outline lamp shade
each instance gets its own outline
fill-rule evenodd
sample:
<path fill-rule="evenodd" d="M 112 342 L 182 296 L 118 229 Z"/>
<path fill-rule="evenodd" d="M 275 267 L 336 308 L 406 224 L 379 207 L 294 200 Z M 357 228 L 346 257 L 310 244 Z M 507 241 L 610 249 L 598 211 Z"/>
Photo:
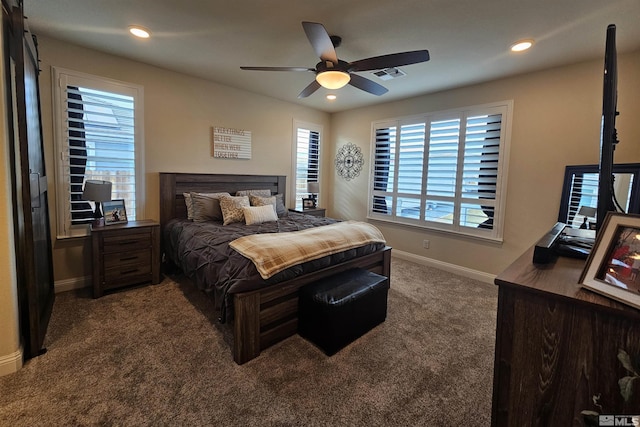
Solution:
<path fill-rule="evenodd" d="M 332 71 L 325 71 L 321 72 L 316 75 L 316 81 L 322 86 L 328 89 L 338 89 L 343 87 L 349 83 L 350 79 L 350 75 L 346 72 L 340 71 L 330 70 Z"/>
<path fill-rule="evenodd" d="M 579 215 L 580 215 L 591 218 L 595 218 L 596 214 L 596 208 L 591 207 L 582 205 L 579 209 L 577 213 Z"/>
<path fill-rule="evenodd" d="M 82 198 L 84 200 L 99 202 L 110 201 L 111 199 L 112 184 L 110 181 L 98 180 L 87 180 L 85 183 Z"/>
<path fill-rule="evenodd" d="M 307 191 L 310 193 L 315 194 L 319 193 L 319 183 L 317 182 L 308 182 L 307 185 Z"/>

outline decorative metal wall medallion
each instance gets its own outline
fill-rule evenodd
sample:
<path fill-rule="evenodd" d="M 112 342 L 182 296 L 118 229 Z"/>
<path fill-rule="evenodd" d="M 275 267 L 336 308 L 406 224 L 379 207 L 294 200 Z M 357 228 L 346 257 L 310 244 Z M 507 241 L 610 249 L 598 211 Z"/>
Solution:
<path fill-rule="evenodd" d="M 358 176 L 362 170 L 364 163 L 363 155 L 360 147 L 352 143 L 347 143 L 338 150 L 335 161 L 336 170 L 341 177 L 348 181 Z"/>

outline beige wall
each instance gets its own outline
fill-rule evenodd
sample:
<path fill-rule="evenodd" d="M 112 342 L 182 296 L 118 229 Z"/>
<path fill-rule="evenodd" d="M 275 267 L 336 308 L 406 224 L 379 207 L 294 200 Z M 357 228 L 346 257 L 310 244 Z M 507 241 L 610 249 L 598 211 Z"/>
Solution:
<path fill-rule="evenodd" d="M 82 48 L 55 40 L 42 37 L 38 39 L 42 71 L 40 83 L 42 103 L 43 131 L 48 171 L 53 174 L 54 149 L 52 116 L 51 67 L 55 66 L 137 84 L 144 87 L 144 115 L 146 190 L 145 218 L 159 219 L 158 172 L 238 173 L 290 175 L 292 160 L 292 128 L 294 119 L 318 124 L 329 130 L 330 115 L 318 111 L 154 67 L 137 62 Z M 54 241 L 54 275 L 57 283 L 90 276 L 90 245 L 86 239 Z M 252 131 L 252 160 L 213 159 L 210 154 L 210 128 L 215 125 Z M 55 229 L 56 211 L 52 201 L 50 208 L 52 225 Z M 55 184 L 51 182 L 49 187 L 50 201 L 54 200 Z"/>
<path fill-rule="evenodd" d="M 438 232 L 375 221 L 394 249 L 496 275 L 534 243 L 557 222 L 565 165 L 598 164 L 602 94 L 602 60 L 544 71 L 371 107 L 334 114 L 332 120 L 333 157 L 337 148 L 350 141 L 360 146 L 366 157 L 366 168 L 357 179 L 347 182 L 333 172 L 329 174 L 334 193 L 333 202 L 328 208 L 331 215 L 344 218 L 362 219 L 366 217 L 368 182 L 369 177 L 371 121 L 513 99 L 514 104 L 508 176 L 506 214 L 503 244 L 495 244 L 463 237 L 453 237 Z M 640 162 L 640 52 L 619 56 L 619 97 L 618 108 L 621 113 L 617 121 L 620 143 L 614 154 L 616 163 Z M 423 239 L 430 239 L 430 249 L 422 249 Z"/>

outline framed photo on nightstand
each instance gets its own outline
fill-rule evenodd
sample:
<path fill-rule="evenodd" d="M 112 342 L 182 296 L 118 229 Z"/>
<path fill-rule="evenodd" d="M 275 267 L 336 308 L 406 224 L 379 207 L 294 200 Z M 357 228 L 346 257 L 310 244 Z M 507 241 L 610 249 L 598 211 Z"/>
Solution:
<path fill-rule="evenodd" d="M 127 218 L 125 204 L 124 199 L 114 199 L 116 200 L 106 201 L 102 203 L 103 211 L 104 215 L 105 225 L 109 225 L 127 223 Z"/>
<path fill-rule="evenodd" d="M 303 209 L 311 209 L 316 207 L 314 201 L 314 199 L 310 198 L 303 198 L 302 201 Z"/>

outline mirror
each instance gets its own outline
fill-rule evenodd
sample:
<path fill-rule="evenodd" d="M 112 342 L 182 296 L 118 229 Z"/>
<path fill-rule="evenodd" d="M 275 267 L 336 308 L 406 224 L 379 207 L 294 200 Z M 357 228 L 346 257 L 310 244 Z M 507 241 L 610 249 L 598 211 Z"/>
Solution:
<path fill-rule="evenodd" d="M 584 228 L 593 229 L 595 225 L 595 210 L 597 203 L 599 172 L 599 165 L 579 165 L 577 166 L 566 166 L 558 220 L 574 228 Z M 640 199 L 639 195 L 640 163 L 618 164 L 613 165 L 614 181 L 614 190 L 619 209 L 626 213 L 640 214 Z"/>

